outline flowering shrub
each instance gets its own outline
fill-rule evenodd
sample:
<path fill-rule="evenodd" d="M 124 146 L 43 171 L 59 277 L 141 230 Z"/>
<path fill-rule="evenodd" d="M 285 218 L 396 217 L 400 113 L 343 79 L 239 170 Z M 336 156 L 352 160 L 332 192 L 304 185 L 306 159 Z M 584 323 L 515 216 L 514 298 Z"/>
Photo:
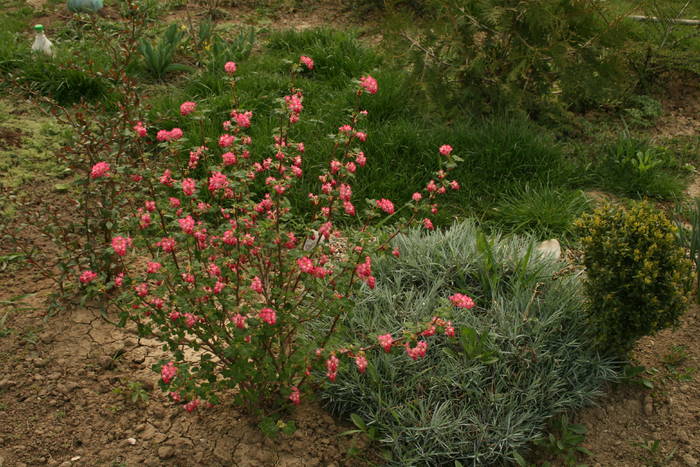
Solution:
<path fill-rule="evenodd" d="M 120 307 L 122 324 L 132 319 L 142 335 L 157 337 L 172 352 L 172 359 L 156 366 L 164 388 L 190 412 L 204 402 L 216 403 L 223 389 L 234 389 L 234 400 L 252 412 L 274 408 L 287 401 L 297 405 L 315 367 L 324 368 L 329 381 L 335 380 L 339 367 L 350 361 L 361 374 L 368 367 L 367 350 L 381 346 L 386 352 L 402 346 L 413 361 L 425 356 L 433 334 L 455 335 L 451 322 L 436 316 L 401 335 L 374 336 L 374 346 L 341 345 L 333 340 L 340 317 L 352 308 L 354 293 L 361 287 L 374 288 L 373 257 L 390 252 L 389 241 L 409 225 L 420 223 L 431 229 L 430 215 L 438 211 L 437 196 L 460 186 L 447 175 L 461 159 L 441 148 L 439 170 L 428 184 L 400 206 L 388 199 L 370 200 L 362 211 L 353 199 L 352 182 L 368 161 L 358 145 L 369 136 L 360 128 L 368 112 L 359 109 L 364 95 L 379 92 L 377 80 L 366 74 L 357 83 L 356 95 L 358 107 L 332 137 L 335 144 L 327 167 L 320 173 L 318 191 L 307 194 L 315 213 L 308 225 L 302 226 L 294 219 L 288 198 L 304 175 L 305 142 L 293 141 L 293 130 L 304 109 L 304 93 L 292 85 L 288 94 L 278 101 L 279 127 L 273 131 L 270 154 L 252 154 L 249 130 L 256 116 L 246 109 L 233 109 L 217 140 L 195 143 L 179 129 L 159 130 L 157 140 L 171 161 L 183 160 L 160 171 L 144 165 L 141 184 L 148 198 L 125 220 L 124 229 L 132 233 L 113 236 L 110 249 L 123 271 L 114 281 L 123 291 L 116 303 Z M 378 235 L 369 229 L 370 222 L 387 223 L 391 218 L 392 231 Z M 197 119 L 198 107 L 195 102 L 184 102 L 179 112 Z M 234 92 L 236 65 L 230 61 L 225 67 Z M 312 70 L 314 61 L 304 56 L 294 67 L 292 77 L 302 65 Z M 328 325 L 310 337 L 304 331 L 318 321 Z M 466 296 L 456 299 L 455 305 L 465 307 L 471 304 Z M 195 350 L 197 361 L 186 358 L 185 349 Z M 94 171 L 108 175 L 99 161 Z M 176 155 L 189 152 L 190 158 L 179 159 Z M 108 182 L 107 176 L 95 180 Z"/>

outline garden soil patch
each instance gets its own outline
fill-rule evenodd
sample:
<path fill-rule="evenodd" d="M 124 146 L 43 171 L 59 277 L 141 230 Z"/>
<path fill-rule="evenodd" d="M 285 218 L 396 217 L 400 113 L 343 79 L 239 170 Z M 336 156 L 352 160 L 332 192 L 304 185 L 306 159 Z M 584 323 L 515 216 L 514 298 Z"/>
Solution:
<path fill-rule="evenodd" d="M 167 466 L 208 465 L 264 466 L 357 465 L 361 463 L 345 456 L 352 440 L 337 436 L 349 427 L 340 425 L 313 403 L 302 405 L 291 417 L 298 428 L 294 434 L 273 439 L 265 438 L 252 420 L 225 404 L 190 413 L 168 399 L 157 387 L 158 376 L 150 368 L 163 354 L 156 342 L 140 339 L 131 330 L 118 328 L 104 320 L 98 311 L 84 307 L 60 311 L 53 317 L 47 317 L 45 300 L 54 285 L 29 270 L 2 273 L 0 281 L 0 305 L 20 294 L 33 294 L 15 302 L 15 306 L 2 306 L 2 312 L 10 312 L 4 328 L 11 330 L 0 341 L 0 466 L 63 465 L 67 466 L 128 465 Z M 149 395 L 147 402 L 132 402 L 128 384 L 137 382 Z"/>
<path fill-rule="evenodd" d="M 677 330 L 668 329 L 655 336 L 642 339 L 634 352 L 634 362 L 647 368 L 646 378 L 653 383 L 653 389 L 648 389 L 640 384 L 626 384 L 611 389 L 605 399 L 600 402 L 600 407 L 587 410 L 581 414 L 580 421 L 587 426 L 588 434 L 584 445 L 593 452 L 593 457 L 581 460 L 593 466 L 695 466 L 700 465 L 700 384 L 696 373 L 700 365 L 700 306 L 694 305 L 682 319 L 682 323 Z"/>

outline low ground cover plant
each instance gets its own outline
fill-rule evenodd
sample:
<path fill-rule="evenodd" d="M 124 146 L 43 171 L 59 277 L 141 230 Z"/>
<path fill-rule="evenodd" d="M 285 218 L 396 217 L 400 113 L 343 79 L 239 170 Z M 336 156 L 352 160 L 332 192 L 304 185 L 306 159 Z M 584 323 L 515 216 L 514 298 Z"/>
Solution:
<path fill-rule="evenodd" d="M 342 317 L 340 339 L 369 344 L 363 336 L 374 328 L 394 334 L 410 323 L 428 318 L 451 304 L 448 298 L 455 292 L 467 290 L 477 306 L 459 311 L 452 319 L 458 339 L 440 337 L 431 342 L 425 359 L 407 361 L 397 354 L 381 353 L 370 356 L 366 374 L 355 374 L 347 368 L 340 369 L 337 380 L 324 391 L 322 397 L 333 412 L 345 415 L 355 413 L 376 430 L 379 441 L 391 451 L 391 465 L 445 464 L 458 460 L 465 465 L 490 465 L 514 460 L 514 452 L 524 453 L 531 442 L 543 436 L 549 419 L 557 413 L 577 408 L 589 403 L 599 392 L 601 383 L 616 377 L 615 365 L 592 349 L 595 333 L 585 320 L 580 275 L 556 275 L 563 265 L 555 260 L 535 254 L 533 242 L 525 238 L 496 236 L 487 237 L 471 222 L 461 222 L 444 231 L 425 234 L 417 232 L 397 237 L 392 245 L 400 251 L 399 257 L 386 257 L 374 265 L 378 287 L 366 291 L 352 313 Z"/>

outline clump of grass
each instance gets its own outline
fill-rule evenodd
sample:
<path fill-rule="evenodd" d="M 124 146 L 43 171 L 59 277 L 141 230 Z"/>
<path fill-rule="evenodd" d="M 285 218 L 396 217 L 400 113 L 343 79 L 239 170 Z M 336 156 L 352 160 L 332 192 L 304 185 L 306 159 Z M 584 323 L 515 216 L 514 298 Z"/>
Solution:
<path fill-rule="evenodd" d="M 569 274 L 552 279 L 562 264 L 536 253 L 532 241 L 516 237 L 485 236 L 469 221 L 429 235 L 413 234 L 398 238 L 395 245 L 401 252 L 400 258 L 386 258 L 374 266 L 378 285 L 362 297 L 355 310 L 344 318 L 342 340 L 371 346 L 373 336 L 389 332 L 397 335 L 411 323 L 428 319 L 446 302 L 446 297 L 458 291 L 473 296 L 478 307 L 457 313 L 454 321 L 460 337 L 452 340 L 440 335 L 431 340 L 427 357 L 413 362 L 403 353 L 372 352 L 366 374 L 359 374 L 355 368 L 343 368 L 334 384 L 329 385 L 322 396 L 328 407 L 339 415 L 357 414 L 370 426 L 375 427 L 379 438 L 392 452 L 392 462 L 397 465 L 451 465 L 457 460 L 467 465 L 489 465 L 513 462 L 515 452 L 524 452 L 531 443 L 545 435 L 548 421 L 557 414 L 583 406 L 598 396 L 601 383 L 616 377 L 614 365 L 591 350 L 592 337 L 584 317 L 580 277 Z"/>
<path fill-rule="evenodd" d="M 674 165 L 673 155 L 663 149 L 652 146 L 645 141 L 639 140 L 626 135 L 621 135 L 618 139 L 604 146 L 602 156 L 598 165 L 594 168 L 601 186 L 608 191 L 636 198 L 649 197 L 661 199 L 676 199 L 682 195 L 684 185 L 679 175 L 672 170 Z"/>
<path fill-rule="evenodd" d="M 547 185 L 532 185 L 528 184 L 507 194 L 491 212 L 491 216 L 497 224 L 512 232 L 527 232 L 532 233 L 540 239 L 568 237 L 571 233 L 574 221 L 589 207 L 589 201 L 580 190 L 573 190 Z"/>

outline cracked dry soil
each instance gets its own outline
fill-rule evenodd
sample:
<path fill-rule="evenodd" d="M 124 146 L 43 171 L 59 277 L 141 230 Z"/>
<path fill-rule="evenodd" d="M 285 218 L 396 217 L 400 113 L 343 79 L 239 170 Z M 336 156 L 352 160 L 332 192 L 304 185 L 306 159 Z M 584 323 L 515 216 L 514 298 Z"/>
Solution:
<path fill-rule="evenodd" d="M 358 465 L 358 460 L 345 458 L 352 439 L 336 436 L 349 428 L 340 425 L 312 402 L 302 406 L 291 416 L 299 429 L 292 435 L 269 439 L 262 435 L 251 419 L 224 404 L 190 414 L 168 399 L 157 386 L 158 375 L 149 368 L 163 354 L 157 342 L 140 339 L 128 329 L 118 328 L 102 319 L 98 311 L 85 308 L 63 311 L 52 317 L 46 317 L 45 300 L 53 284 L 28 270 L 0 273 L 0 304 L 19 294 L 34 293 L 21 301 L 21 306 L 11 310 L 4 326 L 10 333 L 0 338 L 0 467 L 45 465 L 54 466 L 307 466 Z M 135 403 L 129 400 L 128 382 L 139 382 L 149 395 L 147 402 Z"/>

